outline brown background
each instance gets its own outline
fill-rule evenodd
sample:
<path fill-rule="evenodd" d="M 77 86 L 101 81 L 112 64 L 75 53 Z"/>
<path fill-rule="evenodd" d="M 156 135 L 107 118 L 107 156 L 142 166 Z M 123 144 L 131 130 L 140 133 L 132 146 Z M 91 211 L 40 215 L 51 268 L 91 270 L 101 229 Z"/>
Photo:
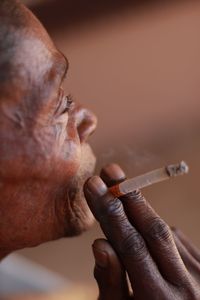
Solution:
<path fill-rule="evenodd" d="M 91 140 L 93 147 L 98 158 L 97 172 L 104 163 L 111 162 L 120 162 L 130 177 L 163 165 L 185 159 L 190 166 L 190 174 L 170 182 L 160 184 L 147 189 L 143 192 L 154 207 L 168 223 L 181 228 L 200 248 L 200 203 L 199 199 L 200 167 L 200 83 L 200 1 L 162 1 L 162 5 L 156 1 L 69 1 L 50 1 L 37 1 L 31 6 L 48 29 L 56 44 L 69 59 L 70 67 L 68 78 L 65 85 L 66 91 L 71 93 L 77 101 L 82 103 L 90 108 L 97 114 L 99 121 L 98 129 Z M 19 252 L 74 281 L 93 282 L 92 272 L 93 260 L 90 248 L 93 240 L 102 235 L 97 224 L 93 229 L 78 238 L 61 240 L 43 245 L 34 249 L 27 249 Z"/>

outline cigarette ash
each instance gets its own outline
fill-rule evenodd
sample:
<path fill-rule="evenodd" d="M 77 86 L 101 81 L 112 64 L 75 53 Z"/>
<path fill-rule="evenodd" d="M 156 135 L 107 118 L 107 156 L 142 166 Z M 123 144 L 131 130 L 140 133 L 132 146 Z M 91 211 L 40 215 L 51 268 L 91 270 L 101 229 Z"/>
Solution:
<path fill-rule="evenodd" d="M 179 164 L 171 165 L 170 165 L 166 167 L 166 171 L 170 177 L 175 176 L 186 174 L 189 172 L 189 168 L 187 164 L 183 161 L 182 160 Z"/>

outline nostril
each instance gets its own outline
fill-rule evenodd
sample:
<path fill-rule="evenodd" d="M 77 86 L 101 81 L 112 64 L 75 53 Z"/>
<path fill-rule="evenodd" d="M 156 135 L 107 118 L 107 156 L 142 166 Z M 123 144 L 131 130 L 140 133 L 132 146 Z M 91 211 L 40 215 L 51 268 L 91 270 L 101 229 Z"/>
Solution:
<path fill-rule="evenodd" d="M 91 134 L 95 131 L 97 124 L 97 120 L 96 116 L 90 111 L 85 109 L 82 112 L 82 118 L 79 120 L 77 128 L 79 136 L 81 142 L 85 142 Z"/>

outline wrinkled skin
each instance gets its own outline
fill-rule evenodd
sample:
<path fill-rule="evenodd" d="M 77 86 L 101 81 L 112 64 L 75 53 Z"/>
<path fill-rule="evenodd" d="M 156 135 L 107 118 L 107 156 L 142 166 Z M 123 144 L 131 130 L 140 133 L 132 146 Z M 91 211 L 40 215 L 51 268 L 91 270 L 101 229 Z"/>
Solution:
<path fill-rule="evenodd" d="M 82 191 L 83 183 L 93 173 L 95 159 L 86 139 L 95 130 L 96 118 L 91 112 L 73 103 L 64 97 L 62 85 L 68 66 L 67 60 L 55 47 L 39 21 L 22 5 L 16 0 L 1 0 L 0 7 L 0 169 L 0 258 L 19 248 L 34 246 L 46 241 L 79 234 L 90 226 L 93 221 L 92 215 L 87 205 Z M 92 246 L 96 262 L 94 274 L 99 286 L 101 300 L 126 300 L 134 298 L 136 300 L 200 300 L 200 253 L 180 231 L 170 229 L 166 223 L 159 217 L 140 193 L 136 192 L 118 199 L 114 198 L 108 191 L 108 187 L 125 179 L 125 175 L 118 165 L 110 165 L 102 170 L 101 177 L 91 177 L 85 185 L 85 196 L 92 212 L 99 222 L 107 240 L 96 240 Z M 126 277 L 127 271 L 133 293 L 130 293 Z"/>
<path fill-rule="evenodd" d="M 99 286 L 100 293 L 99 300 L 126 300 L 130 299 L 139 300 L 200 300 L 200 251 L 195 248 L 191 243 L 179 230 L 171 229 L 157 214 L 141 194 L 137 191 L 125 196 L 119 198 L 114 198 L 112 194 L 108 191 L 108 187 L 125 180 L 125 173 L 118 165 L 112 164 L 104 168 L 100 175 L 102 177 L 95 176 L 89 179 L 86 183 L 84 189 L 88 203 L 94 215 L 99 222 L 107 240 L 101 239 L 95 241 L 93 245 L 93 250 L 96 262 L 94 274 Z M 127 281 L 126 274 L 127 273 L 130 281 L 132 292 L 130 292 Z"/>
<path fill-rule="evenodd" d="M 93 172 L 95 164 L 95 158 L 90 147 L 87 143 L 87 139 L 96 127 L 96 117 L 88 110 L 74 103 L 70 99 L 65 97 L 62 85 L 68 69 L 68 62 L 61 52 L 57 50 L 44 28 L 31 12 L 17 1 L 7 0 L 1 0 L 0 5 L 0 141 L 0 239 L 0 253 L 1 257 L 17 249 L 38 245 L 43 242 L 63 237 L 76 235 L 87 229 L 93 222 L 93 217 L 88 207 L 83 194 L 82 188 L 85 181 Z M 6 28 L 6 36 L 2 38 L 4 31 Z"/>

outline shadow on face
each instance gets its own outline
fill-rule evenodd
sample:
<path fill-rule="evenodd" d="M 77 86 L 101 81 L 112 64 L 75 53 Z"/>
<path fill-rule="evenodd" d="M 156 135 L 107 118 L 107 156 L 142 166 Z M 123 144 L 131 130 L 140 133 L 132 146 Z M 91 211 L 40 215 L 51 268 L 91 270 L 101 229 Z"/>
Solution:
<path fill-rule="evenodd" d="M 17 1 L 2 0 L 0 6 L 0 126 L 0 136 L 1 140 L 0 157 L 1 198 L 0 202 L 3 218 L 0 225 L 0 243 L 6 252 L 28 246 L 36 245 L 42 242 L 68 235 L 78 234 L 87 228 L 92 223 L 92 218 L 83 196 L 82 187 L 85 180 L 92 174 L 95 163 L 95 158 L 87 142 L 88 137 L 94 130 L 96 126 L 96 118 L 89 110 L 77 105 L 64 93 L 62 86 L 68 67 L 68 61 L 61 52 L 57 50 L 43 27 L 30 11 Z"/>

